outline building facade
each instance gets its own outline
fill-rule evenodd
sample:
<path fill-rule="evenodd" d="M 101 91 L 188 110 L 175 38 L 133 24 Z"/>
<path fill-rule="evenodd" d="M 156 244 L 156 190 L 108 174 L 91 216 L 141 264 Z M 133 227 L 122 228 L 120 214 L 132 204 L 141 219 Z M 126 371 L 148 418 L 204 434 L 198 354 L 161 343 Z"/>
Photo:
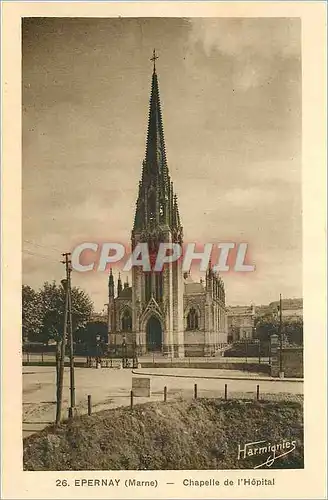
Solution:
<path fill-rule="evenodd" d="M 278 317 L 279 313 L 279 300 L 266 305 L 252 306 L 232 306 L 227 308 L 228 336 L 229 341 L 236 342 L 256 337 L 256 333 L 255 322 L 256 318 L 267 316 L 274 316 Z M 303 301 L 300 297 L 293 299 L 282 299 L 282 319 L 288 321 L 296 321 L 303 318 Z"/>
<path fill-rule="evenodd" d="M 229 341 L 234 342 L 250 339 L 254 338 L 255 320 L 255 306 L 233 306 L 228 308 L 228 333 Z"/>
<path fill-rule="evenodd" d="M 227 329 L 224 285 L 222 279 L 209 267 L 206 273 L 205 282 L 194 283 L 189 274 L 183 275 L 182 268 L 182 258 L 175 262 L 165 264 L 162 271 L 156 272 L 152 269 L 148 272 L 144 272 L 141 266 L 133 266 L 132 271 L 132 285 L 126 282 L 123 287 L 120 276 L 115 290 L 113 274 L 110 270 L 108 285 L 108 319 L 109 345 L 120 345 L 124 343 L 137 345 L 141 355 L 155 350 L 174 357 L 182 357 L 186 355 L 213 355 L 221 343 L 227 342 Z M 160 243 L 174 243 L 183 244 L 183 229 L 181 224 L 177 198 L 167 165 L 158 80 L 154 57 L 145 158 L 142 164 L 141 179 L 139 183 L 134 222 L 131 234 L 131 247 L 133 251 L 139 243 L 147 243 L 151 262 L 157 253 Z"/>

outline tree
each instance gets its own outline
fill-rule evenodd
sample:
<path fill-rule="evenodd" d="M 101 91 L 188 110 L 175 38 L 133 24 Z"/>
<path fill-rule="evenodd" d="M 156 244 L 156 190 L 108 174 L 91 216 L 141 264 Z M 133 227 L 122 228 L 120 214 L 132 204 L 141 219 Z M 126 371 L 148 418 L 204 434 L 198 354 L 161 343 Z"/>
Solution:
<path fill-rule="evenodd" d="M 58 286 L 56 282 L 48 283 L 50 282 L 45 282 L 39 293 L 40 295 L 42 318 L 42 328 L 40 333 L 44 342 L 48 343 L 51 339 L 59 343 L 62 336 L 63 330 L 65 299 L 65 292 L 62 286 Z"/>
<path fill-rule="evenodd" d="M 272 334 L 279 334 L 279 325 L 277 316 L 270 314 L 265 314 L 267 315 L 257 317 L 255 320 L 256 333 L 256 337 L 261 341 L 268 342 Z"/>
<path fill-rule="evenodd" d="M 103 322 L 99 321 L 89 321 L 85 326 L 78 329 L 75 334 L 74 340 L 79 343 L 94 344 L 96 340 L 97 335 L 101 336 L 102 341 L 107 341 L 108 331 L 107 324 Z"/>
<path fill-rule="evenodd" d="M 53 340 L 59 343 L 62 337 L 64 325 L 65 297 L 65 288 L 61 285 L 57 285 L 55 281 L 51 283 L 45 282 L 39 293 L 42 313 L 42 322 L 41 335 L 45 342 L 49 342 L 49 340 Z M 84 291 L 77 287 L 72 287 L 71 293 L 72 299 L 72 316 L 73 332 L 86 325 L 93 311 L 93 304 L 90 298 Z"/>
<path fill-rule="evenodd" d="M 87 323 L 87 325 L 77 330 L 75 336 L 75 341 L 83 345 L 87 352 L 91 354 L 96 352 L 97 341 L 97 337 L 99 336 L 101 345 L 107 344 L 108 332 L 108 328 L 106 323 L 99 321 L 92 321 Z"/>
<path fill-rule="evenodd" d="M 278 315 L 268 314 L 267 315 L 258 317 L 255 321 L 256 331 L 256 336 L 262 341 L 269 341 L 272 334 L 277 334 L 278 336 L 280 332 L 279 329 L 280 327 Z M 299 317 L 297 318 L 283 318 L 282 323 L 282 333 L 285 341 L 291 344 L 303 345 L 303 319 Z"/>
<path fill-rule="evenodd" d="M 45 282 L 39 293 L 42 313 L 42 326 L 40 334 L 44 342 L 48 343 L 51 339 L 56 342 L 56 357 L 57 379 L 59 375 L 60 349 L 64 326 L 65 302 L 65 297 L 66 293 L 65 288 L 61 285 L 57 285 L 54 280 L 53 283 Z M 72 287 L 71 291 L 72 303 L 72 316 L 73 336 L 75 330 L 85 325 L 89 319 L 93 311 L 93 303 L 87 294 L 82 290 L 77 287 Z"/>
<path fill-rule="evenodd" d="M 294 318 L 286 319 L 283 324 L 283 332 L 287 341 L 291 344 L 302 345 L 303 345 L 303 318 L 299 317 L 298 318 Z"/>
<path fill-rule="evenodd" d="M 22 285 L 22 335 L 24 341 L 34 341 L 39 340 L 41 328 L 42 328 L 42 319 L 41 310 L 40 299 L 39 295 L 34 289 L 27 285 Z"/>

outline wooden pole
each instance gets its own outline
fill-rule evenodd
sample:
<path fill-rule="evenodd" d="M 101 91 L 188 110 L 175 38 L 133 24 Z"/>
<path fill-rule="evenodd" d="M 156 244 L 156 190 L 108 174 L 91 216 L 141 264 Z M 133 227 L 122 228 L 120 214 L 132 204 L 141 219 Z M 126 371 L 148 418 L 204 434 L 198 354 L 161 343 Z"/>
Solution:
<path fill-rule="evenodd" d="M 225 384 L 225 388 L 224 399 L 227 400 L 227 384 Z"/>
<path fill-rule="evenodd" d="M 282 331 L 282 298 L 281 294 L 280 294 L 279 315 L 279 327 L 280 345 L 280 359 L 279 357 L 280 364 L 279 362 L 280 368 L 280 373 L 281 375 L 283 371 L 282 354 L 282 348 L 283 344 Z"/>
<path fill-rule="evenodd" d="M 194 384 L 194 399 L 197 399 L 197 384 Z"/>
<path fill-rule="evenodd" d="M 257 386 L 256 399 L 259 400 L 260 394 L 260 387 L 258 384 Z"/>
<path fill-rule="evenodd" d="M 66 273 L 66 284 L 68 296 L 68 331 L 69 347 L 70 369 L 70 405 L 72 409 L 75 408 L 75 384 L 74 361 L 74 342 L 73 335 L 72 312 L 72 308 L 71 285 L 71 262 L 69 259 L 70 253 L 64 253 L 63 256 L 65 260 L 61 262 L 65 263 Z"/>
<path fill-rule="evenodd" d="M 88 395 L 88 415 L 90 416 L 92 412 L 92 408 L 91 395 Z"/>
<path fill-rule="evenodd" d="M 56 418 L 56 422 L 57 426 L 61 421 L 62 403 L 63 388 L 64 372 L 65 356 L 66 346 L 67 326 L 68 306 L 68 290 L 66 285 L 66 297 L 65 302 L 64 321 L 63 334 L 61 344 L 60 362 L 59 371 L 59 377 L 57 389 L 57 397 Z"/>
<path fill-rule="evenodd" d="M 133 409 L 133 392 L 131 389 L 130 394 L 130 409 Z"/>
<path fill-rule="evenodd" d="M 167 388 L 165 385 L 164 390 L 164 402 L 168 401 L 167 400 Z"/>

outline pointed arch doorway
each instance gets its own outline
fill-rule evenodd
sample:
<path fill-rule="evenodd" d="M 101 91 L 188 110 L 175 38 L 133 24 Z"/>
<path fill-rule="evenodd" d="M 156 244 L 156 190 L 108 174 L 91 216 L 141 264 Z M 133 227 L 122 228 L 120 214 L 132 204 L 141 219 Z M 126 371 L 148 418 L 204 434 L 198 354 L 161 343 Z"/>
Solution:
<path fill-rule="evenodd" d="M 162 334 L 163 334 L 161 322 L 159 320 L 156 316 L 151 316 L 147 322 L 146 331 L 146 338 L 147 350 L 148 352 L 161 351 L 162 349 Z"/>

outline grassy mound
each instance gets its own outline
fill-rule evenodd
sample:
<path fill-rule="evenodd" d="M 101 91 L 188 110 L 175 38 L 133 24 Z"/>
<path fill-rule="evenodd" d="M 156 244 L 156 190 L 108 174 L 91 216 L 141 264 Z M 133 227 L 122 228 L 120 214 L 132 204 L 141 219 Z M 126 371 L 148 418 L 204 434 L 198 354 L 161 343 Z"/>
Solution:
<path fill-rule="evenodd" d="M 303 468 L 303 410 L 301 404 L 292 402 L 225 401 L 224 400 L 204 400 L 136 405 L 134 409 L 124 408 L 103 411 L 90 416 L 79 417 L 58 427 L 49 427 L 38 434 L 30 436 L 24 440 L 24 470 L 105 470 L 234 469 L 253 468 L 266 460 L 269 454 L 248 457 L 238 460 L 238 444 L 243 448 L 245 443 L 265 440 L 272 445 L 288 441 L 296 441 L 296 450 L 276 460 L 271 468 Z"/>

